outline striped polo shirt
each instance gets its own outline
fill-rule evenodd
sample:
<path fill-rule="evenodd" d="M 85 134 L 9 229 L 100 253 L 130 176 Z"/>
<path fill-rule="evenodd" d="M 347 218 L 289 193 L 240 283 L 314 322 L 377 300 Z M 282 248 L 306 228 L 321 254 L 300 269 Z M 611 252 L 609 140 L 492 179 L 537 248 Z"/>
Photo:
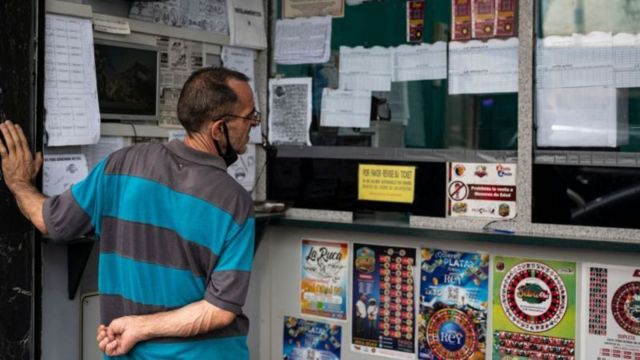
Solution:
<path fill-rule="evenodd" d="M 126 315 L 142 315 L 175 309 L 203 299 L 220 308 L 237 314 L 234 322 L 228 327 L 191 338 L 159 338 L 138 344 L 124 359 L 249 359 L 246 339 L 249 323 L 242 310 L 248 288 L 254 245 L 254 222 L 252 201 L 248 193 L 226 173 L 226 166 L 221 158 L 189 148 L 182 141 L 174 140 L 167 144 L 145 144 L 121 149 L 104 160 L 83 180 L 61 195 L 49 198 L 44 205 L 44 219 L 51 238 L 55 241 L 70 240 L 94 231 L 100 240 L 99 275 L 98 287 L 101 297 L 101 323 L 108 324 L 115 318 Z"/>

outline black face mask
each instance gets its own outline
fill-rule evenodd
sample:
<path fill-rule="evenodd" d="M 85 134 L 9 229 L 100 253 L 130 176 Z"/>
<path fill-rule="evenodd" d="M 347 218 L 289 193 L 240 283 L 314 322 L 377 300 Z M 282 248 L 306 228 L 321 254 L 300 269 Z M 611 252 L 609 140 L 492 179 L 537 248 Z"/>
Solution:
<path fill-rule="evenodd" d="M 238 157 L 238 153 L 236 151 L 231 145 L 228 133 L 228 129 L 224 121 L 222 125 L 223 132 L 225 136 L 227 145 L 226 147 L 226 151 L 222 153 L 219 143 L 214 138 L 214 144 L 219 155 L 224 161 L 227 167 L 228 167 L 237 161 Z"/>

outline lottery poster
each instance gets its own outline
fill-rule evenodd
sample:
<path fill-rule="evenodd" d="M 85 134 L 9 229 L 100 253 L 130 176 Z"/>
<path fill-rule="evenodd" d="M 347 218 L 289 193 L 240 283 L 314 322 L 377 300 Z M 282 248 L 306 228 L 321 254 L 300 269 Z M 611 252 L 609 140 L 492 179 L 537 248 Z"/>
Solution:
<path fill-rule="evenodd" d="M 581 358 L 602 360 L 615 359 L 621 359 L 640 360 L 640 268 L 584 263 L 582 270 L 582 325 Z"/>
<path fill-rule="evenodd" d="M 456 40 L 458 41 L 471 39 L 472 35 L 472 11 L 471 0 L 452 0 L 452 18 L 453 30 L 451 33 L 451 40 Z"/>
<path fill-rule="evenodd" d="M 420 265 L 420 282 L 418 326 L 418 347 L 419 358 L 431 360 L 442 359 L 485 359 L 488 300 L 489 254 L 484 254 L 447 251 L 423 248 L 421 252 Z"/>
<path fill-rule="evenodd" d="M 493 263 L 493 359 L 510 360 L 528 359 L 575 360 L 575 346 L 576 308 L 575 304 L 576 280 L 576 264 L 571 262 L 514 258 L 496 256 Z"/>
<path fill-rule="evenodd" d="M 301 282 L 300 295 L 301 313 L 303 314 L 342 320 L 346 320 L 348 269 L 348 242 L 334 242 L 302 239 L 301 266 Z"/>
<path fill-rule="evenodd" d="M 389 357 L 411 359 L 415 358 L 414 331 L 414 307 L 415 291 L 414 280 L 416 252 L 415 248 L 392 247 L 361 244 L 354 244 L 353 251 L 353 266 L 352 351 Z"/>
<path fill-rule="evenodd" d="M 283 355 L 283 360 L 339 360 L 341 352 L 341 326 L 291 317 L 285 315 L 284 322 Z"/>
<path fill-rule="evenodd" d="M 472 12 L 473 32 L 472 37 L 478 39 L 494 37 L 496 33 L 495 29 L 496 21 L 496 0 L 472 0 Z"/>

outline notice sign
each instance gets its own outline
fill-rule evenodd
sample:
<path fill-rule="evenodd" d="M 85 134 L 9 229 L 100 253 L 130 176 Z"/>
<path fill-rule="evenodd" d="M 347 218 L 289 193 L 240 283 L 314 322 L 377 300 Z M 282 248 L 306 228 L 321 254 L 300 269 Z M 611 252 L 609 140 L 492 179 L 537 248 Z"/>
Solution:
<path fill-rule="evenodd" d="M 516 217 L 516 165 L 500 163 L 448 163 L 447 182 L 447 217 L 458 217 L 465 216 L 508 219 Z"/>
<path fill-rule="evenodd" d="M 415 166 L 395 166 L 383 165 L 359 164 L 358 179 L 358 200 L 364 200 L 403 203 L 413 203 L 414 199 L 415 179 Z"/>

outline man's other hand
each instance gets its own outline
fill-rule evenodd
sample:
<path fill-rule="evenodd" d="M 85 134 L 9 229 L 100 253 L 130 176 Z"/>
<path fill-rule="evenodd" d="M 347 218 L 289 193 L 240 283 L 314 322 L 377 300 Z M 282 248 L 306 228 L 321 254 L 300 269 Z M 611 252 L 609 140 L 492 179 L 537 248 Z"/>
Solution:
<path fill-rule="evenodd" d="M 10 120 L 0 124 L 0 130 L 4 138 L 4 143 L 0 140 L 0 156 L 2 160 L 2 170 L 5 182 L 11 191 L 15 192 L 16 186 L 23 184 L 32 184 L 36 177 L 42 165 L 43 161 L 42 153 L 38 152 L 34 158 L 30 149 L 29 145 L 22 129 L 18 124 L 13 124 Z"/>

